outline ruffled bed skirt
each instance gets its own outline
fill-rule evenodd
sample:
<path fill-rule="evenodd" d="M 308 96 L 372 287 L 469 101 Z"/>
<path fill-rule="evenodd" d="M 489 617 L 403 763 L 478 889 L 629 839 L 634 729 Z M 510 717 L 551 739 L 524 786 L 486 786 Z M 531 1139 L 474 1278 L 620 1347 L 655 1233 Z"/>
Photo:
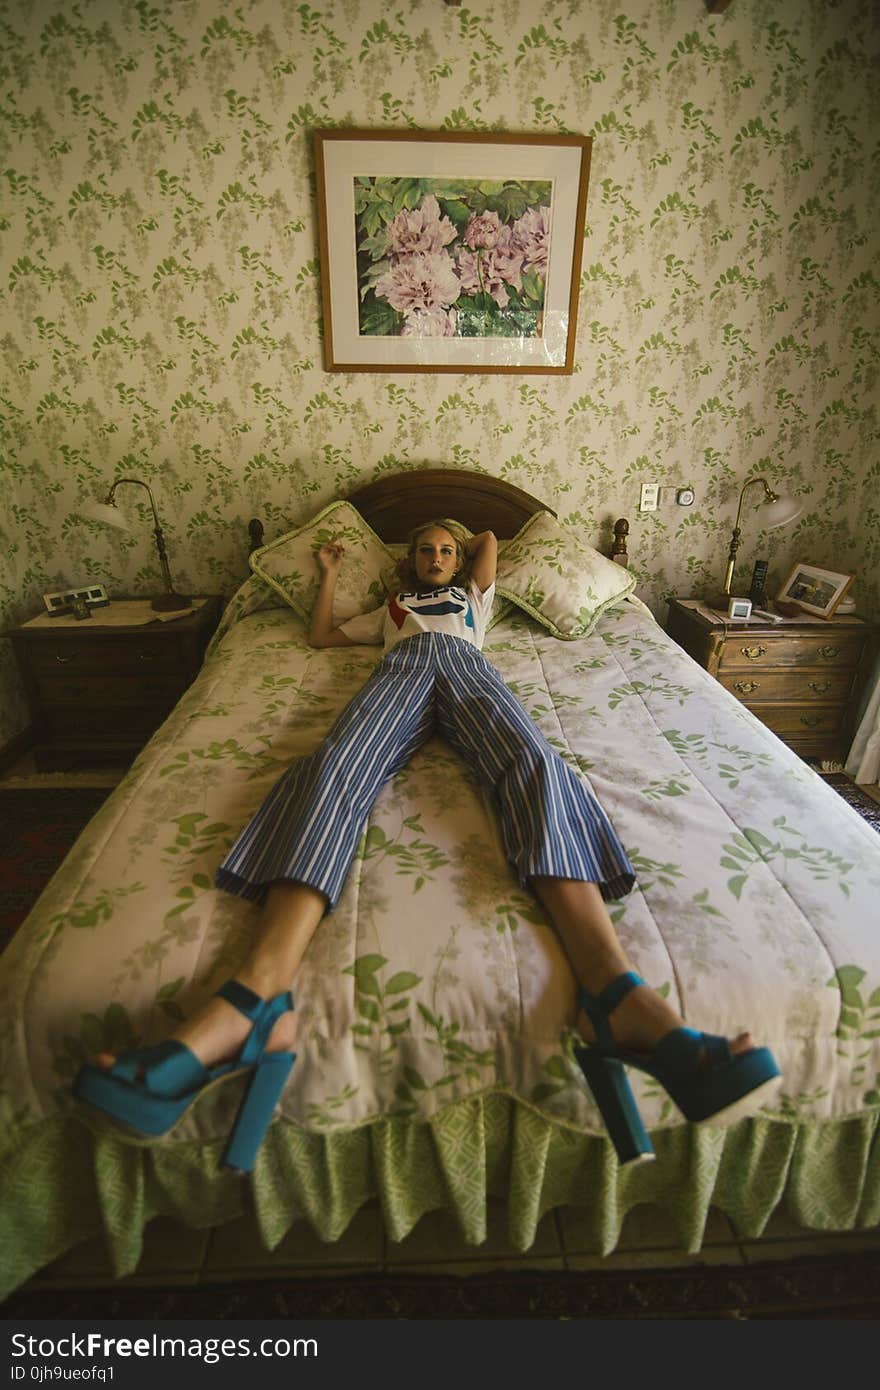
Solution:
<path fill-rule="evenodd" d="M 796 1125 L 758 1117 L 730 1129 L 680 1126 L 653 1132 L 657 1162 L 619 1168 L 608 1140 L 561 1126 L 506 1093 L 496 1092 L 448 1106 L 428 1123 L 386 1118 L 350 1131 L 316 1135 L 280 1119 L 271 1127 L 250 1180 L 217 1169 L 222 1141 L 137 1144 L 108 1129 L 93 1130 L 76 1118 L 58 1117 L 34 1125 L 0 1165 L 0 1297 L 5 1297 L 37 1271 L 83 1241 L 103 1234 L 117 1277 L 133 1274 L 139 1263 L 145 1226 L 160 1214 L 200 1230 L 222 1225 L 251 1211 L 266 1248 L 275 1249 L 295 1222 L 305 1220 L 327 1243 L 339 1239 L 363 1203 L 378 1198 L 389 1238 L 400 1242 L 427 1211 L 444 1210 L 455 1216 L 467 1244 L 479 1245 L 486 1237 L 487 1197 L 506 1200 L 510 1243 L 527 1252 L 543 1214 L 560 1205 L 586 1210 L 595 1251 L 605 1256 L 615 1249 L 626 1213 L 643 1203 L 667 1210 L 686 1252 L 700 1250 L 710 1205 L 722 1210 L 741 1237 L 760 1237 L 773 1211 L 781 1204 L 803 1227 L 826 1231 L 863 1229 L 880 1224 L 880 1110 L 850 1119 Z"/>

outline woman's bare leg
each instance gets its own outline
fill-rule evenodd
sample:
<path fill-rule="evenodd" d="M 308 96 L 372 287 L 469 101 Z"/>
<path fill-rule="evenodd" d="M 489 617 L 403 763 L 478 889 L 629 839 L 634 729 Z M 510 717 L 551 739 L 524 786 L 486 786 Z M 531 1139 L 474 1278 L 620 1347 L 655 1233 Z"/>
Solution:
<path fill-rule="evenodd" d="M 266 898 L 254 943 L 246 959 L 236 972 L 235 979 L 265 999 L 287 990 L 327 906 L 324 895 L 305 885 L 279 880 L 272 885 Z M 173 1032 L 172 1037 L 188 1046 L 207 1067 L 233 1056 L 250 1031 L 250 1022 L 224 999 L 214 996 Z M 268 1051 L 290 1050 L 296 1035 L 296 1014 L 286 1013 L 279 1018 L 270 1036 Z M 115 1056 L 102 1052 L 97 1059 L 103 1067 L 112 1066 Z"/>
<path fill-rule="evenodd" d="M 618 976 L 633 969 L 620 943 L 598 886 L 594 883 L 539 876 L 530 880 L 536 894 L 547 911 L 558 934 L 577 980 L 594 995 Z M 648 986 L 632 990 L 613 1011 L 612 1033 L 617 1043 L 636 1052 L 649 1050 L 671 1029 L 682 1026 L 683 1020 L 670 1003 Z M 594 1041 L 593 1029 L 585 1014 L 580 1010 L 577 1021 L 578 1030 L 586 1041 Z M 730 1042 L 734 1053 L 746 1051 L 753 1046 L 751 1036 L 746 1032 Z"/>

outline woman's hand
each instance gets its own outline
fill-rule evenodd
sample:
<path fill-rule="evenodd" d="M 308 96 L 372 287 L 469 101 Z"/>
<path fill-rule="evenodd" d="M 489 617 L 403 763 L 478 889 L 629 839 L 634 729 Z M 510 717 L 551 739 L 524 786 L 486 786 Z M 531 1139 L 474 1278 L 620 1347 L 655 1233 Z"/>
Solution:
<path fill-rule="evenodd" d="M 323 544 L 315 553 L 317 562 L 322 572 L 317 594 L 312 609 L 309 638 L 311 645 L 317 647 L 352 645 L 352 640 L 334 626 L 333 601 L 338 576 L 345 552 L 344 547 L 337 538 Z"/>
<path fill-rule="evenodd" d="M 336 538 L 322 545 L 317 552 L 317 559 L 320 567 L 325 573 L 337 575 L 345 553 L 344 547 Z"/>

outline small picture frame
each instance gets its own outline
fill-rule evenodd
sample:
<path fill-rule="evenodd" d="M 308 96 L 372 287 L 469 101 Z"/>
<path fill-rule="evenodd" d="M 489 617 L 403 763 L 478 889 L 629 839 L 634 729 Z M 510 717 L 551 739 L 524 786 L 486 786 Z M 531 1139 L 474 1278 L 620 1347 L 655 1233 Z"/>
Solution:
<path fill-rule="evenodd" d="M 793 568 L 777 594 L 776 601 L 780 606 L 790 604 L 806 612 L 825 619 L 830 618 L 853 581 L 854 575 L 836 572 L 804 563 L 797 563 Z"/>

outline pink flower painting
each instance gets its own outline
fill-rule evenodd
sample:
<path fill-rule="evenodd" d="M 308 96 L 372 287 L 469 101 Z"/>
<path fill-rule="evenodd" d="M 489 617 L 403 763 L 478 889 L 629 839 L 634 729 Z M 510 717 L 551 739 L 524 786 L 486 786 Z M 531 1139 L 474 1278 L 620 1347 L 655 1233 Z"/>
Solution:
<path fill-rule="evenodd" d="M 393 308 L 404 315 L 418 311 L 448 308 L 458 297 L 461 291 L 461 283 L 451 257 L 446 252 L 429 254 L 417 253 L 394 258 L 387 272 L 376 282 L 375 292 L 378 297 L 385 298 Z"/>
<path fill-rule="evenodd" d="M 437 199 L 431 194 L 423 199 L 421 206 L 412 211 L 402 210 L 389 222 L 386 233 L 388 254 L 393 258 L 401 259 L 411 255 L 440 253 L 457 235 L 455 228 L 447 217 L 442 216 Z"/>
<path fill-rule="evenodd" d="M 495 181 L 401 177 L 355 179 L 355 219 L 360 335 L 414 338 L 541 337 L 551 246 L 552 183 L 548 180 Z"/>

